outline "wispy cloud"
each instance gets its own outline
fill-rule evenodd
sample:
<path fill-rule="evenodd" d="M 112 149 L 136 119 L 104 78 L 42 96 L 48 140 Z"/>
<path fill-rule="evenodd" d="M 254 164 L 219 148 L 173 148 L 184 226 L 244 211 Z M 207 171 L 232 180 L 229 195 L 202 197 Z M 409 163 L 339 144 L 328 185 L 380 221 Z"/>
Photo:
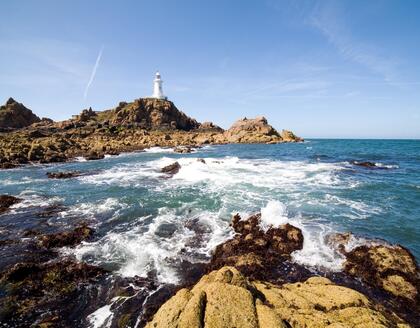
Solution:
<path fill-rule="evenodd" d="M 357 39 L 353 35 L 340 6 L 340 2 L 324 1 L 318 1 L 305 21 L 311 26 L 315 28 L 323 34 L 326 38 L 337 50 L 343 58 L 361 65 L 368 69 L 372 72 L 382 77 L 385 82 L 390 84 L 397 83 L 396 62 L 382 53 L 381 50 L 376 47 L 371 42 L 368 44 Z"/>
<path fill-rule="evenodd" d="M 96 75 L 97 70 L 99 66 L 104 48 L 103 44 L 102 46 L 97 57 L 94 67 L 93 67 L 91 75 L 89 80 L 86 86 L 84 93 L 84 99 L 86 99 L 89 91 L 89 89 Z"/>

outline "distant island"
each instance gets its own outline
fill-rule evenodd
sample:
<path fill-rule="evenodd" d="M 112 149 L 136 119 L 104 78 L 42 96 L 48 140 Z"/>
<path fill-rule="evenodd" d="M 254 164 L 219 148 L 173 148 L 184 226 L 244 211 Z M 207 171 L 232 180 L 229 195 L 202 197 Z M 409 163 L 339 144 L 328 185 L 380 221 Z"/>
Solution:
<path fill-rule="evenodd" d="M 102 159 L 106 155 L 116 155 L 122 152 L 139 151 L 152 146 L 173 147 L 179 152 L 189 152 L 191 148 L 207 144 L 246 143 L 268 143 L 299 142 L 304 140 L 286 129 L 279 132 L 268 123 L 265 117 L 260 116 L 253 119 L 245 118 L 236 121 L 229 129 L 225 130 L 211 122 L 198 122 L 181 111 L 170 101 L 165 96 L 162 100 L 158 97 L 140 98 L 130 102 L 121 102 L 114 108 L 102 111 L 95 111 L 91 108 L 83 110 L 79 115 L 75 115 L 70 119 L 64 121 L 56 122 L 47 118 L 39 118 L 29 109 L 12 98 L 8 99 L 5 105 L 0 106 L 0 168 L 6 169 L 29 163 L 40 163 L 63 162 L 82 156 L 88 160 Z"/>

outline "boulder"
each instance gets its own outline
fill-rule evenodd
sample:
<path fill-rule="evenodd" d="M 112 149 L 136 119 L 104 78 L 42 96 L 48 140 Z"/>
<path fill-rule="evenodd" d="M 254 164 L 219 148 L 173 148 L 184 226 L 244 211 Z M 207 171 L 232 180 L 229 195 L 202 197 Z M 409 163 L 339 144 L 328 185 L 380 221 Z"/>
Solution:
<path fill-rule="evenodd" d="M 370 300 L 362 294 L 349 288 L 335 285 L 330 280 L 320 277 L 312 277 L 301 283 L 287 284 L 279 286 L 257 281 L 251 282 L 236 269 L 232 267 L 226 266 L 205 276 L 191 289 L 182 289 L 165 303 L 160 308 L 146 327 L 151 328 L 163 327 L 167 328 L 246 327 L 254 328 L 295 327 L 395 327 L 408 327 L 401 319 L 395 316 L 391 317 L 375 308 Z"/>
<path fill-rule="evenodd" d="M 268 279 L 271 274 L 290 265 L 291 252 L 302 249 L 303 245 L 303 235 L 301 230 L 289 224 L 284 224 L 278 227 L 271 227 L 267 231 L 263 231 L 260 226 L 261 214 L 257 213 L 244 220 L 237 214 L 233 216 L 231 225 L 237 234 L 231 239 L 216 247 L 214 251 L 209 265 L 211 269 L 217 269 L 226 265 L 234 266 L 249 277 L 256 279 Z M 306 275 L 305 270 L 295 270 L 296 275 Z M 293 279 L 293 273 L 290 274 L 289 278 Z"/>
<path fill-rule="evenodd" d="M 0 106 L 0 128 L 7 128 L 18 129 L 29 126 L 34 123 L 40 122 L 40 118 L 33 113 L 30 109 L 26 108 L 23 104 L 16 102 L 13 98 L 9 98 L 4 106 Z"/>
<path fill-rule="evenodd" d="M 175 162 L 162 168 L 161 171 L 163 173 L 165 173 L 173 175 L 179 172 L 179 171 L 181 167 L 179 163 L 177 162 Z"/>
<path fill-rule="evenodd" d="M 288 142 L 303 142 L 304 140 L 304 139 L 297 136 L 291 131 L 283 129 L 280 135 L 283 140 L 283 141 Z"/>
<path fill-rule="evenodd" d="M 346 261 L 344 265 L 344 271 L 353 276 L 360 278 L 365 282 L 369 284 L 382 289 L 393 295 L 419 304 L 420 271 L 414 257 L 408 250 L 401 246 L 397 245 L 364 245 L 355 248 L 346 254 Z"/>
<path fill-rule="evenodd" d="M 22 200 L 18 198 L 13 196 L 7 195 L 0 195 L 0 214 L 4 213 L 4 212 L 8 211 L 9 207 L 20 202 Z"/>

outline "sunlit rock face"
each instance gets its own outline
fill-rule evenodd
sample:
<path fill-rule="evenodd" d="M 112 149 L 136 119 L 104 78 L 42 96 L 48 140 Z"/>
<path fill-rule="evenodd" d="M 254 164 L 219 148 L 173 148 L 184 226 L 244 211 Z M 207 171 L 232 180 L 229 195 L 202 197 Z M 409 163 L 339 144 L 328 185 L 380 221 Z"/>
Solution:
<path fill-rule="evenodd" d="M 9 98 L 4 106 L 0 106 L 0 129 L 5 129 L 9 128 L 16 129 L 26 127 L 34 123 L 41 121 L 39 117 L 34 114 L 30 109 L 26 108 L 23 104 L 16 102 L 13 98 Z"/>

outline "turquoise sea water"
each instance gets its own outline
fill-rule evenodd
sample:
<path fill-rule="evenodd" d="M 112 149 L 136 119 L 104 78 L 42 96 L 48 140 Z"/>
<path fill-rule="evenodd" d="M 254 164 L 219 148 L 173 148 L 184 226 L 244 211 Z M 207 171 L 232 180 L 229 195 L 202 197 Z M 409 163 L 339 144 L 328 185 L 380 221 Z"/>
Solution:
<path fill-rule="evenodd" d="M 12 235 L 17 236 L 27 229 L 62 230 L 85 220 L 97 230 L 95 239 L 74 249 L 63 249 L 63 253 L 75 254 L 80 260 L 101 265 L 122 276 L 144 276 L 154 271 L 161 282 L 177 282 L 179 275 L 179 260 L 205 261 L 214 247 L 233 235 L 228 225 L 232 214 L 238 212 L 244 216 L 262 210 L 266 222 L 289 222 L 303 228 L 305 238 L 303 250 L 294 254 L 294 260 L 303 264 L 339 271 L 343 260 L 325 243 L 325 236 L 334 231 L 351 231 L 360 237 L 354 240 L 355 245 L 365 242 L 363 237 L 384 239 L 408 247 L 419 260 L 420 253 L 420 141 L 410 140 L 310 140 L 300 144 L 207 146 L 189 154 L 175 154 L 169 149 L 153 148 L 146 152 L 125 154 L 99 161 L 30 166 L 0 172 L 0 194 L 9 194 L 24 198 L 23 202 L 14 206 L 11 211 L 0 216 L 0 239 L 8 239 Z M 47 179 L 45 172 L 79 170 L 88 174 L 78 178 L 62 180 Z M 181 171 L 172 177 L 160 173 L 160 168 L 176 160 L 181 164 Z M 352 165 L 353 160 L 375 162 L 377 167 L 369 168 Z M 49 215 L 39 215 L 40 211 L 47 211 Z"/>

